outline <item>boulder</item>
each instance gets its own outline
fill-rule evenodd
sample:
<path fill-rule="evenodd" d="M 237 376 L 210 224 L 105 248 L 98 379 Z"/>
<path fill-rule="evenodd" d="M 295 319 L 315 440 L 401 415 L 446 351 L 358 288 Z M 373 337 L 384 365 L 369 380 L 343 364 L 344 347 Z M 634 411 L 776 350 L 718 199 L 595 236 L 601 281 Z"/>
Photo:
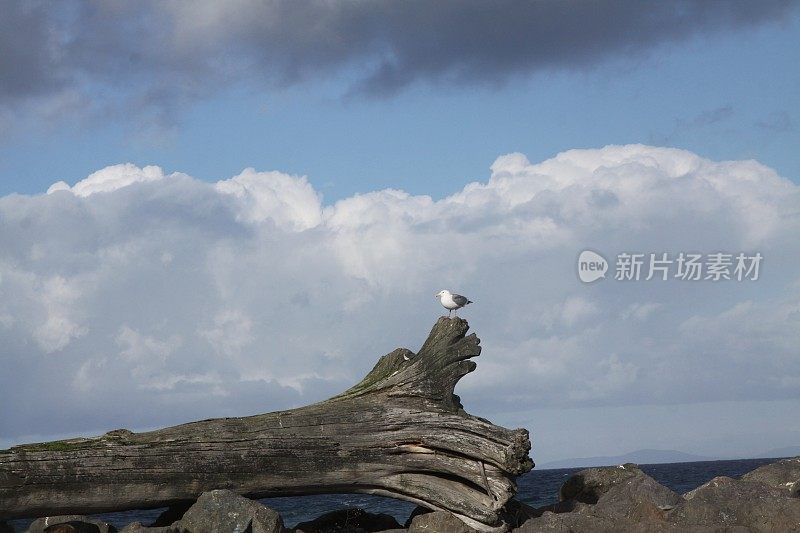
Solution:
<path fill-rule="evenodd" d="M 412 512 L 404 524 L 404 528 L 409 528 L 413 519 L 420 515 L 428 513 L 433 512 L 433 510 L 423 506 L 417 505 Z"/>
<path fill-rule="evenodd" d="M 148 527 L 139 522 L 134 522 L 127 525 L 118 532 L 121 533 L 184 533 L 185 530 L 179 527 L 178 525 L 174 526 L 170 525 L 166 526 L 154 526 Z"/>
<path fill-rule="evenodd" d="M 795 497 L 800 497 L 800 457 L 785 459 L 759 467 L 752 471 L 745 474 L 741 477 L 741 481 L 752 481 L 761 482 L 771 486 L 789 491 Z"/>
<path fill-rule="evenodd" d="M 476 533 L 476 530 L 468 526 L 462 521 L 451 513 L 443 511 L 434 511 L 418 515 L 413 518 L 408 529 L 408 533 Z"/>
<path fill-rule="evenodd" d="M 681 496 L 664 486 L 642 472 L 633 476 L 614 485 L 600 496 L 592 511 L 595 514 L 611 517 L 622 517 L 636 521 L 664 520 L 666 512 L 676 507 L 682 500 Z"/>
<path fill-rule="evenodd" d="M 370 513 L 360 508 L 347 508 L 327 513 L 313 520 L 298 524 L 295 529 L 295 533 L 369 533 L 402 528 L 395 518 L 389 515 L 380 513 Z"/>
<path fill-rule="evenodd" d="M 673 508 L 681 501 L 681 497 L 646 474 L 636 465 L 631 463 L 614 467 L 604 467 L 585 469 L 574 474 L 562 485 L 559 494 L 562 501 L 573 500 L 579 502 L 599 506 L 592 512 L 615 516 L 622 516 L 633 519 L 663 518 L 664 512 Z M 558 508 L 552 511 L 559 512 Z"/>
<path fill-rule="evenodd" d="M 636 464 L 628 463 L 627 464 L 611 467 L 601 467 L 584 469 L 570 476 L 560 489 L 559 494 L 560 500 L 575 500 L 583 503 L 594 504 L 599 500 L 600 496 L 616 485 L 637 476 L 646 476 Z"/>
<path fill-rule="evenodd" d="M 202 494 L 198 499 L 186 512 L 180 520 L 167 527 L 193 533 L 220 532 L 280 533 L 285 531 L 282 519 L 278 513 L 257 502 L 241 496 L 228 490 L 213 490 Z"/>
<path fill-rule="evenodd" d="M 546 511 L 539 517 L 530 519 L 513 531 L 517 533 L 561 532 L 582 533 L 618 533 L 622 531 L 630 532 L 637 531 L 637 523 L 623 519 L 613 519 L 602 516 L 596 516 L 581 510 L 573 512 L 557 513 Z M 639 529 L 638 531 L 645 531 L 645 529 Z"/>
<path fill-rule="evenodd" d="M 528 519 L 516 531 L 527 532 L 548 531 L 601 532 L 652 532 L 677 533 L 691 530 L 686 528 L 680 528 L 666 521 L 667 513 L 682 502 L 681 496 L 660 484 L 632 463 L 613 467 L 590 468 L 578 472 L 569 478 L 560 489 L 561 502 L 534 510 L 541 516 Z"/>
<path fill-rule="evenodd" d="M 99 520 L 81 515 L 63 515 L 65 516 L 44 517 L 34 520 L 25 532 L 27 533 L 117 533 L 115 527 Z"/>
<path fill-rule="evenodd" d="M 139 522 L 132 522 L 118 531 L 121 533 L 185 533 L 187 530 L 180 527 L 179 524 L 166 526 L 146 526 Z"/>
<path fill-rule="evenodd" d="M 187 512 L 195 502 L 190 501 L 171 505 L 156 518 L 156 519 L 149 527 L 155 527 L 168 526 L 181 519 L 186 512 Z"/>
<path fill-rule="evenodd" d="M 760 532 L 791 531 L 800 531 L 800 500 L 790 497 L 785 489 L 776 488 L 761 482 L 736 480 L 724 476 L 716 478 L 684 495 L 684 501 L 668 514 L 668 521 L 678 526 L 703 526 L 730 529 L 741 528 L 745 530 Z"/>
<path fill-rule="evenodd" d="M 634 520 L 622 517 L 593 514 L 594 506 L 583 504 L 579 504 L 574 512 L 556 513 L 546 510 L 541 517 L 531 519 L 524 523 L 520 528 L 514 529 L 514 533 L 538 533 L 542 532 L 579 533 L 723 533 L 718 528 L 702 526 L 680 526 L 661 520 Z M 726 530 L 725 533 L 734 533 Z"/>
<path fill-rule="evenodd" d="M 532 518 L 541 516 L 542 512 L 522 502 L 512 498 L 504 506 L 503 520 L 512 528 L 520 527 L 523 523 Z"/>

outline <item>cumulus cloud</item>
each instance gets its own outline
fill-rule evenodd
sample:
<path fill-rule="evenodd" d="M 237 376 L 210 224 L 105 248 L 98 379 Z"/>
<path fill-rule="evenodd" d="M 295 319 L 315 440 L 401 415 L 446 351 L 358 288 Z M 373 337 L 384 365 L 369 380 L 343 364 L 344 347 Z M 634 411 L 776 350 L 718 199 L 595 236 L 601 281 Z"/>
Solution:
<path fill-rule="evenodd" d="M 358 74 L 350 93 L 387 96 L 417 82 L 494 86 L 514 76 L 555 69 L 584 69 L 610 59 L 638 57 L 657 46 L 693 37 L 752 27 L 784 19 L 798 4 L 793 0 L 712 2 L 619 0 L 602 2 L 536 2 L 501 0 L 487 3 L 479 0 L 332 2 L 314 0 L 161 2 L 107 3 L 75 0 L 53 4 L 0 0 L 0 50 L 0 107 L 13 111 L 27 104 L 29 111 L 53 117 L 97 111 L 131 117 L 123 110 L 137 108 L 137 120 L 154 113 L 156 122 L 171 121 L 187 101 L 212 95 L 222 86 L 256 87 L 286 85 L 345 72 Z"/>
<path fill-rule="evenodd" d="M 259 222 L 269 219 L 279 225 L 298 230 L 312 228 L 320 223 L 322 214 L 319 196 L 304 177 L 289 176 L 278 172 L 260 173 L 249 167 L 239 175 L 230 179 L 217 182 L 216 189 L 221 192 L 235 196 L 243 206 L 244 218 L 251 222 Z"/>
<path fill-rule="evenodd" d="M 0 341 L 4 371 L 0 376 L 0 437 L 10 442 L 34 434 L 84 433 L 123 426 L 143 428 L 207 417 L 241 415 L 291 407 L 328 397 L 360 379 L 381 355 L 401 345 L 416 349 L 441 311 L 432 295 L 443 287 L 463 292 L 476 302 L 465 314 L 484 344 L 477 371 L 464 378 L 458 388 L 468 409 L 485 415 L 550 406 L 611 405 L 790 398 L 800 393 L 800 283 L 797 278 L 800 188 L 756 161 L 713 162 L 686 151 L 637 145 L 568 151 L 536 164 L 519 153 L 498 157 L 486 182 L 472 183 L 440 201 L 391 189 L 353 196 L 325 206 L 307 178 L 250 169 L 214 184 L 155 168 L 118 165 L 100 170 L 75 185 L 52 186 L 48 194 L 0 197 Z M 618 252 L 760 252 L 765 257 L 758 282 L 616 281 L 612 275 L 586 286 L 576 276 L 576 258 L 582 249 L 596 250 L 612 261 Z"/>
<path fill-rule="evenodd" d="M 164 179 L 165 175 L 159 166 L 147 166 L 143 168 L 127 163 L 107 167 L 92 174 L 71 187 L 63 181 L 56 182 L 47 189 L 48 194 L 62 190 L 67 190 L 78 196 L 84 197 L 99 192 L 110 192 L 135 183 L 155 181 Z"/>

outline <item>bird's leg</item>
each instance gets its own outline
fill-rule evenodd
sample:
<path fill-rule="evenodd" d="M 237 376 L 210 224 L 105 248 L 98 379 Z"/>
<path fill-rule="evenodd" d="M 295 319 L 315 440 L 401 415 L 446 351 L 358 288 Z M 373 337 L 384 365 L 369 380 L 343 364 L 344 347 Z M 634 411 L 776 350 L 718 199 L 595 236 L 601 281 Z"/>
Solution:
<path fill-rule="evenodd" d="M 452 310 L 450 309 L 448 309 L 448 318 L 451 318 L 452 312 Z"/>

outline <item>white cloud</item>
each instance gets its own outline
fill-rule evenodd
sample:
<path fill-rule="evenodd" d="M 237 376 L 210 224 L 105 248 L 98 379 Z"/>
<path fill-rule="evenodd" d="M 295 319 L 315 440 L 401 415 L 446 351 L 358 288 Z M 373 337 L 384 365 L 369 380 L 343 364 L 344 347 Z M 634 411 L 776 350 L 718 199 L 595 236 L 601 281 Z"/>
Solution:
<path fill-rule="evenodd" d="M 482 339 L 484 350 L 476 372 L 464 378 L 459 390 L 468 409 L 486 414 L 548 406 L 754 400 L 796 397 L 799 392 L 800 292 L 797 281 L 800 188 L 757 162 L 713 162 L 682 150 L 633 145 L 569 151 L 541 163 L 530 163 L 521 153 L 498 157 L 487 183 L 473 183 L 441 201 L 391 190 L 361 194 L 326 206 L 306 178 L 250 169 L 212 185 L 181 174 L 166 175 L 157 167 L 118 165 L 99 170 L 64 193 L 17 195 L 0 198 L 0 341 L 5 372 L 0 377 L 0 417 L 6 439 L 52 427 L 52 433 L 121 426 L 148 427 L 211 416 L 232 416 L 289 407 L 322 399 L 354 383 L 385 353 L 402 344 L 415 350 L 441 311 L 432 294 L 445 287 L 467 294 L 475 303 L 462 312 Z M 760 251 L 765 258 L 758 282 L 617 282 L 610 276 L 591 285 L 581 284 L 574 271 L 578 252 L 589 247 L 611 259 L 619 252 Z M 30 390 L 38 391 L 23 410 L 17 400 Z"/>
<path fill-rule="evenodd" d="M 210 328 L 197 330 L 199 334 L 207 340 L 217 354 L 230 358 L 238 356 L 254 339 L 252 332 L 252 320 L 239 310 L 222 310 L 214 318 L 214 324 Z"/>
<path fill-rule="evenodd" d="M 654 302 L 650 302 L 644 303 L 634 302 L 627 307 L 620 315 L 623 320 L 628 320 L 632 318 L 639 321 L 644 321 L 655 311 L 661 307 L 661 304 Z"/>
<path fill-rule="evenodd" d="M 590 317 L 598 312 L 597 306 L 585 298 L 580 296 L 574 296 L 567 299 L 563 305 L 561 313 L 562 320 L 567 326 L 571 326 L 584 319 Z"/>
<path fill-rule="evenodd" d="M 7 334 L 12 335 L 22 332 L 26 339 L 35 343 L 42 352 L 48 354 L 61 351 L 74 340 L 88 334 L 90 329 L 85 322 L 84 310 L 81 304 L 81 280 L 67 278 L 59 274 L 44 273 L 39 274 L 6 264 L 4 282 L 0 287 L 0 293 L 3 297 L 0 301 L 0 322 L 5 328 Z"/>
<path fill-rule="evenodd" d="M 147 166 L 140 168 L 132 164 L 128 163 L 106 167 L 92 174 L 71 187 L 63 181 L 56 182 L 47 190 L 48 194 L 67 189 L 77 196 L 86 197 L 96 193 L 109 192 L 137 183 L 143 183 L 157 181 L 171 177 L 175 177 L 180 174 L 165 175 L 159 166 Z"/>
<path fill-rule="evenodd" d="M 233 195 L 239 200 L 244 219 L 256 223 L 270 220 L 280 227 L 298 230 L 308 229 L 320 224 L 322 215 L 319 196 L 305 178 L 292 176 L 278 172 L 257 172 L 251 168 L 247 168 L 239 175 L 230 179 L 217 182 L 216 189 L 223 193 Z"/>

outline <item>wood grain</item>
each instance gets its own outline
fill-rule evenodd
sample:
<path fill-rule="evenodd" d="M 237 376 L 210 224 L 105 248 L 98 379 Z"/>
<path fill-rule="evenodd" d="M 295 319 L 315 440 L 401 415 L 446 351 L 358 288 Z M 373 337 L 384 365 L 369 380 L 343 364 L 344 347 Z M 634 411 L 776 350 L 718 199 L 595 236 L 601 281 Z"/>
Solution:
<path fill-rule="evenodd" d="M 391 496 L 453 513 L 471 526 L 484 531 L 505 531 L 502 507 L 516 493 L 515 477 L 531 469 L 529 434 L 524 429 L 508 430 L 465 412 L 453 389 L 460 378 L 477 367 L 471 359 L 480 353 L 479 338 L 466 334 L 469 325 L 461 318 L 439 318 L 418 354 L 400 348 L 382 357 L 368 375 L 354 387 L 326 401 L 296 409 L 239 418 L 210 419 L 143 433 L 115 430 L 98 437 L 23 445 L 0 451 L 0 519 L 152 508 L 196 499 L 204 490 L 227 489 L 252 497 L 351 492 Z"/>

